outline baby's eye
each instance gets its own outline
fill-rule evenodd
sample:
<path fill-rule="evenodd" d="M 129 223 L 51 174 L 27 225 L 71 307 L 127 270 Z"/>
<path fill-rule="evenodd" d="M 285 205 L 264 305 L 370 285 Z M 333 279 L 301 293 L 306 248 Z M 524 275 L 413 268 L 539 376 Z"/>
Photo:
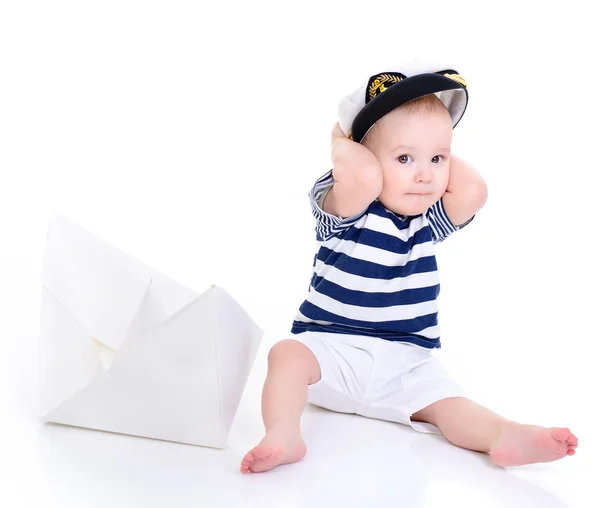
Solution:
<path fill-rule="evenodd" d="M 402 155 L 398 157 L 399 162 L 403 164 L 407 163 L 407 159 L 411 157 L 407 155 Z"/>
<path fill-rule="evenodd" d="M 441 162 L 442 156 L 438 155 L 436 156 L 434 156 L 432 160 L 434 162 L 438 162 L 434 160 L 437 158 L 441 160 L 438 161 Z"/>

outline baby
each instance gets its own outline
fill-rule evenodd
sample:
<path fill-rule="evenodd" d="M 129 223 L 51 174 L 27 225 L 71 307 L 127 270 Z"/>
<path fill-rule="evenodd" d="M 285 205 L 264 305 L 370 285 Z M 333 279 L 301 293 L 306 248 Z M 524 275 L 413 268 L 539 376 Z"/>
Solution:
<path fill-rule="evenodd" d="M 440 288 L 433 246 L 469 223 L 488 198 L 485 182 L 471 166 L 450 153 L 453 128 L 465 112 L 468 97 L 465 80 L 454 70 L 397 69 L 373 76 L 340 106 L 340 122 L 332 128 L 332 169 L 317 181 L 310 194 L 319 246 L 307 298 L 301 306 L 292 327 L 293 338 L 278 342 L 269 353 L 267 377 L 262 394 L 262 413 L 267 435 L 242 459 L 241 473 L 260 472 L 303 459 L 307 451 L 300 432 L 300 419 L 307 401 L 331 410 L 402 423 L 422 432 L 441 433 L 456 446 L 487 453 L 496 465 L 506 466 L 553 461 L 575 453 L 578 441 L 568 428 L 546 428 L 513 422 L 469 400 L 432 353 L 440 344 L 436 301 Z"/>

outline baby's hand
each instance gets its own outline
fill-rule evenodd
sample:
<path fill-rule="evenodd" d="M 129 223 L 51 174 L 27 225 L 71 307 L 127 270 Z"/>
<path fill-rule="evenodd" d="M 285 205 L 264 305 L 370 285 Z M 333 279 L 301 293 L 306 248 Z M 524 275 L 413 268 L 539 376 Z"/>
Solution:
<path fill-rule="evenodd" d="M 379 162 L 373 153 L 367 148 L 359 143 L 349 139 L 342 130 L 337 121 L 332 130 L 331 141 L 331 157 L 334 167 L 334 171 L 340 173 L 373 172 L 382 173 Z"/>
<path fill-rule="evenodd" d="M 324 210 L 328 213 L 343 217 L 348 217 L 354 215 L 362 210 L 381 194 L 383 182 L 383 173 L 379 162 L 374 154 L 367 148 L 361 144 L 347 138 L 337 122 L 332 131 L 332 148 L 333 176 L 335 183 L 331 191 L 326 194 L 323 204 Z"/>
<path fill-rule="evenodd" d="M 337 138 L 343 139 L 348 139 L 342 130 L 338 121 L 336 123 L 333 128 L 332 133 L 332 145 Z"/>

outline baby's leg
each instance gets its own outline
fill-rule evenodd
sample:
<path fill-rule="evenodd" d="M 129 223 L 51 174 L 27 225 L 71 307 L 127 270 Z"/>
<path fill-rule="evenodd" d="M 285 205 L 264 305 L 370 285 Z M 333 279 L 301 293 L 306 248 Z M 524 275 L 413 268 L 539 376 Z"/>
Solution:
<path fill-rule="evenodd" d="M 492 461 L 497 465 L 510 466 L 553 461 L 575 453 L 578 441 L 568 428 L 548 428 L 537 426 L 520 424 L 506 419 L 491 411 L 465 398 L 447 398 L 439 401 L 414 414 L 411 419 L 417 421 L 424 421 L 436 425 L 449 441 L 460 447 L 489 453 Z"/>
<path fill-rule="evenodd" d="M 240 469 L 242 473 L 267 471 L 281 464 L 296 462 L 302 459 L 306 453 L 306 448 L 300 433 L 300 419 L 307 401 L 309 384 L 316 383 L 320 378 L 320 366 L 315 356 L 305 345 L 294 340 L 283 340 L 275 345 L 269 354 L 267 378 L 263 389 L 262 400 L 262 412 L 266 433 L 262 441 L 246 455 L 242 461 Z"/>

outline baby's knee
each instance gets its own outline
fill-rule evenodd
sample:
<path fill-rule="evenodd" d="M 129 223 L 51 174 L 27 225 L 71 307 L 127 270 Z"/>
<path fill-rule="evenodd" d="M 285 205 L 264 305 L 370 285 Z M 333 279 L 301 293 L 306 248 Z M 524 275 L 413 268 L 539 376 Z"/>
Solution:
<path fill-rule="evenodd" d="M 285 363 L 298 364 L 307 358 L 307 353 L 312 354 L 305 345 L 292 339 L 286 339 L 275 344 L 271 349 L 269 353 L 269 364 L 276 364 Z"/>
<path fill-rule="evenodd" d="M 268 359 L 269 369 L 281 367 L 288 369 L 297 369 L 306 372 L 309 378 L 309 383 L 314 383 L 320 379 L 320 367 L 316 358 L 310 349 L 302 343 L 292 339 L 285 339 L 275 344 L 270 350 Z"/>

